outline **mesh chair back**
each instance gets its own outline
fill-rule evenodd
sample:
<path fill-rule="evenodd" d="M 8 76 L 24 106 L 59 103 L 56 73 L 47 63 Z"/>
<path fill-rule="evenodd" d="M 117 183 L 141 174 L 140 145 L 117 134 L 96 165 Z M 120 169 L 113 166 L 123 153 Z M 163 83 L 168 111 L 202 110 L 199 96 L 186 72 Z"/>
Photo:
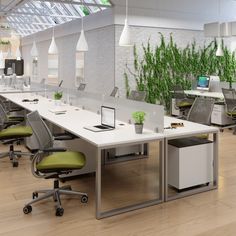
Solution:
<path fill-rule="evenodd" d="M 236 109 L 236 94 L 235 89 L 228 89 L 222 88 L 222 90 L 224 97 L 226 105 L 227 112 L 230 112 Z"/>
<path fill-rule="evenodd" d="M 6 122 L 7 122 L 8 117 L 7 116 L 6 112 L 1 103 L 0 105 L 0 123 L 3 124 Z"/>
<path fill-rule="evenodd" d="M 110 95 L 111 97 L 115 97 L 118 91 L 118 87 L 114 87 Z"/>
<path fill-rule="evenodd" d="M 132 90 L 130 93 L 129 97 L 128 98 L 128 99 L 138 101 L 145 101 L 146 96 L 146 92 L 144 91 L 138 91 Z"/>
<path fill-rule="evenodd" d="M 173 98 L 180 99 L 180 100 L 186 98 L 186 96 L 182 87 L 178 85 L 175 85 L 173 88 Z"/>
<path fill-rule="evenodd" d="M 39 150 L 43 150 L 48 148 L 53 147 L 53 137 L 50 131 L 45 123 L 40 116 L 38 112 L 39 111 L 33 111 L 27 115 L 27 120 L 32 129 L 37 141 Z"/>
<path fill-rule="evenodd" d="M 197 97 L 194 102 L 188 114 L 187 120 L 198 123 L 206 125 L 210 125 L 211 121 L 211 116 L 214 104 L 214 99 L 208 98 Z"/>

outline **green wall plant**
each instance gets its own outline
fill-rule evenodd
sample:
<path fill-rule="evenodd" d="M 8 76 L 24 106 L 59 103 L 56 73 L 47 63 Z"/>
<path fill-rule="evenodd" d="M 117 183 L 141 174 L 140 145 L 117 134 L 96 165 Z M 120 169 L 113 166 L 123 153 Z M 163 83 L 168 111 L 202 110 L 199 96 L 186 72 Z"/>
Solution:
<path fill-rule="evenodd" d="M 136 87 L 138 91 L 146 91 L 147 95 L 145 100 L 149 103 L 159 103 L 164 105 L 168 113 L 170 109 L 171 93 L 174 85 L 179 85 L 184 89 L 191 89 L 192 82 L 199 75 L 219 75 L 221 80 L 229 82 L 230 87 L 235 80 L 236 62 L 235 53 L 231 53 L 224 45 L 223 39 L 222 41 L 224 57 L 216 57 L 217 42 L 215 40 L 206 45 L 202 48 L 196 46 L 196 41 L 184 48 L 178 47 L 171 34 L 168 44 L 163 36 L 160 32 L 160 39 L 161 43 L 152 48 L 149 40 L 147 45 L 142 45 L 143 54 L 142 59 L 138 56 L 136 44 L 133 49 L 134 61 L 134 72 L 127 65 L 124 75 L 125 79 L 126 93 L 127 97 L 130 91 L 129 80 L 129 76 L 133 77 L 136 82 Z"/>

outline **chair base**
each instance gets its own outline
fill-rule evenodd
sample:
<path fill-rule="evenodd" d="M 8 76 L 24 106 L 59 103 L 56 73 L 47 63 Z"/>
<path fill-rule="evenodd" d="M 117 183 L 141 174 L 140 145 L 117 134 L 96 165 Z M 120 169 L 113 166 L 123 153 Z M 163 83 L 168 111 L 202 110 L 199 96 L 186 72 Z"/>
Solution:
<path fill-rule="evenodd" d="M 74 195 L 81 196 L 81 202 L 83 203 L 87 203 L 88 201 L 88 197 L 87 193 L 85 193 L 77 191 L 73 191 L 69 185 L 65 186 L 59 187 L 59 180 L 54 180 L 54 189 L 38 190 L 34 192 L 33 192 L 32 196 L 33 200 L 26 204 L 24 208 L 23 207 L 23 211 L 25 214 L 29 214 L 32 210 L 32 206 L 31 205 L 42 200 L 52 197 L 53 199 L 56 203 L 56 210 L 55 215 L 58 216 L 62 216 L 64 212 L 64 210 L 62 207 L 61 202 L 60 195 Z M 42 196 L 38 196 L 39 194 L 43 194 Z"/>
<path fill-rule="evenodd" d="M 14 150 L 14 146 L 11 144 L 8 152 L 0 153 L 0 159 L 7 157 L 9 157 L 12 163 L 13 167 L 18 167 L 19 163 L 18 164 L 18 159 L 23 155 L 29 156 L 32 157 L 33 155 L 32 153 L 26 152 L 22 152 L 19 150 Z"/>

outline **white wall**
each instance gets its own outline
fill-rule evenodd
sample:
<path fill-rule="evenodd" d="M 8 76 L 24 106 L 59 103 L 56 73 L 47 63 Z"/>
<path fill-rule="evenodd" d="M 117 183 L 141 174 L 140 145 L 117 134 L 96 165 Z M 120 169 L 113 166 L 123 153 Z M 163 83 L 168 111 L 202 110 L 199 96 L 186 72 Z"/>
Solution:
<path fill-rule="evenodd" d="M 100 14 L 92 16 L 92 18 L 85 20 L 84 24 L 85 26 L 85 34 L 89 47 L 89 51 L 85 53 L 85 83 L 87 83 L 86 90 L 96 92 L 104 93 L 106 91 L 111 92 L 114 86 L 114 50 L 115 26 L 110 23 L 112 22 L 111 15 L 112 10 L 108 10 L 101 18 Z M 75 84 L 74 80 L 75 78 L 75 50 L 79 35 L 81 23 L 79 19 L 72 22 L 61 25 L 55 28 L 55 39 L 59 53 L 59 81 L 63 79 L 63 87 L 70 88 L 74 88 Z M 30 52 L 34 38 L 38 47 L 39 55 L 38 59 L 39 63 L 39 81 L 43 78 L 47 78 L 48 70 L 47 62 L 48 50 L 52 35 L 52 29 L 35 34 L 37 35 L 23 38 L 22 43 L 22 52 L 25 63 L 25 74 L 31 74 L 31 61 Z M 92 25 L 91 21 L 97 22 L 93 25 Z"/>

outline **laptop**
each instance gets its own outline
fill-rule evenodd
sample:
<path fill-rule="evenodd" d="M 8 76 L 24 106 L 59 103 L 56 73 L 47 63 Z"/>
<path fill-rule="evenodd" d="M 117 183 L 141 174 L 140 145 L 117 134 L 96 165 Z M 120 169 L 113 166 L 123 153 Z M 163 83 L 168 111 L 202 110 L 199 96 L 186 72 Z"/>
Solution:
<path fill-rule="evenodd" d="M 83 127 L 86 129 L 94 132 L 98 132 L 107 131 L 115 129 L 115 108 L 103 106 L 101 108 L 101 124 L 93 126 L 91 126 Z"/>

